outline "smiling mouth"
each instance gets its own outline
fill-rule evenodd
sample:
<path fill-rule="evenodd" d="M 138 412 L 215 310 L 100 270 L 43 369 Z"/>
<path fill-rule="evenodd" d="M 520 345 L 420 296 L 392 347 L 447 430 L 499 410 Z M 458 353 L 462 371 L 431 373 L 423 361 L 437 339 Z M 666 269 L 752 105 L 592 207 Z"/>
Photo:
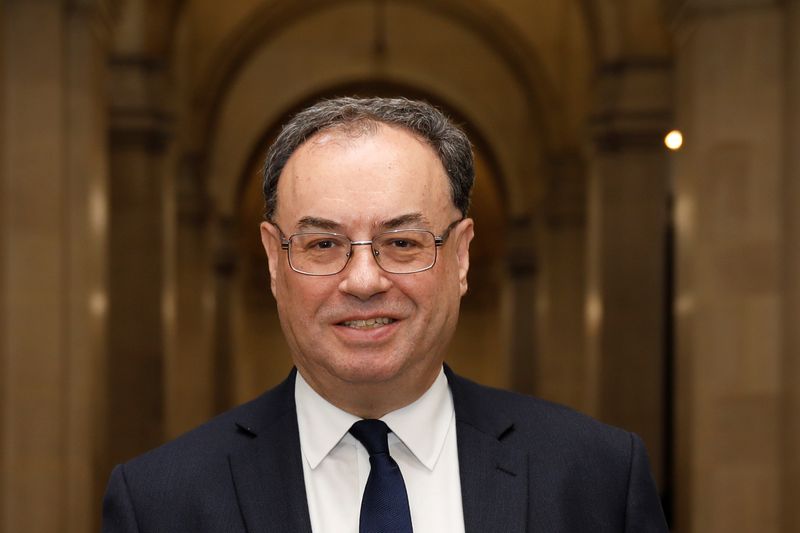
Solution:
<path fill-rule="evenodd" d="M 341 322 L 339 325 L 355 329 L 367 329 L 380 327 L 395 322 L 395 319 L 384 317 L 378 317 L 362 320 L 354 320 Z"/>

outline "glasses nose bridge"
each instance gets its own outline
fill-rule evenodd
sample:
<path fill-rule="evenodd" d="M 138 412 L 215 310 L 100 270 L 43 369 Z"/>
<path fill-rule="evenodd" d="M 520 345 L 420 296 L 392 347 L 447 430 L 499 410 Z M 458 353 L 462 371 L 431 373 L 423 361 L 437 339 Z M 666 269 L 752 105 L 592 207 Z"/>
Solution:
<path fill-rule="evenodd" d="M 345 265 L 345 269 L 352 259 L 353 253 L 353 247 L 358 246 L 370 246 L 371 255 L 376 264 L 380 267 L 380 264 L 378 260 L 379 251 L 374 248 L 373 244 L 373 240 L 361 240 L 357 241 L 350 241 L 350 249 L 347 254 L 347 262 Z"/>

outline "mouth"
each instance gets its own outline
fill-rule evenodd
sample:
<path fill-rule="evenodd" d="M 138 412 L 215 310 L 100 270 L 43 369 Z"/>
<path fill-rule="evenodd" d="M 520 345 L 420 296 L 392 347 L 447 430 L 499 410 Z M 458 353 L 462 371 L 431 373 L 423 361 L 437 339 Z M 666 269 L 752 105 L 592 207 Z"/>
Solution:
<path fill-rule="evenodd" d="M 353 320 L 349 320 L 338 323 L 339 326 L 342 326 L 355 329 L 372 329 L 384 326 L 396 322 L 396 320 L 388 317 L 376 317 L 372 318 Z"/>

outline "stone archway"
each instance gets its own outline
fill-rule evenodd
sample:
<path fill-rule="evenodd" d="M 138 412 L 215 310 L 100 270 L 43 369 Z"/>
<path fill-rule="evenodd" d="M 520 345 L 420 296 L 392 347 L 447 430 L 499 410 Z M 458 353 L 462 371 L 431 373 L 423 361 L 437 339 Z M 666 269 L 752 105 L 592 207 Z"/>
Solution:
<path fill-rule="evenodd" d="M 541 198 L 550 159 L 546 156 L 551 134 L 541 109 L 546 108 L 551 116 L 559 106 L 549 105 L 552 96 L 545 83 L 534 82 L 535 52 L 524 49 L 506 28 L 498 28 L 494 17 L 480 18 L 474 9 L 445 1 L 432 3 L 394 2 L 386 7 L 390 21 L 382 51 L 374 49 L 376 26 L 373 2 L 342 1 L 308 6 L 302 17 L 289 8 L 284 12 L 274 5 L 262 13 L 269 21 L 250 20 L 248 27 L 270 29 L 256 40 L 255 31 L 244 29 L 232 47 L 239 55 L 222 60 L 215 71 L 233 75 L 224 83 L 209 82 L 205 95 L 196 98 L 209 117 L 198 122 L 207 124 L 198 138 L 204 178 L 214 210 L 211 231 L 215 236 L 217 250 L 206 258 L 219 258 L 216 278 L 196 291 L 214 299 L 216 353 L 204 354 L 212 363 L 198 365 L 207 370 L 196 376 L 227 375 L 230 357 L 228 299 L 235 258 L 233 247 L 240 175 L 249 172 L 253 148 L 261 139 L 266 128 L 279 122 L 285 111 L 335 87 L 351 86 L 371 81 L 389 85 L 409 87 L 453 109 L 482 136 L 505 195 L 504 219 L 515 221 L 512 238 L 516 244 L 499 268 L 510 285 L 498 291 L 502 320 L 498 327 L 499 345 L 527 362 L 525 369 L 500 365 L 496 384 L 509 385 L 509 375 L 530 375 L 536 317 L 536 302 L 534 257 L 537 243 L 536 218 L 531 215 Z M 218 409 L 232 394 L 218 386 Z M 436 44 L 447 43 L 447 54 L 429 54 Z M 532 390 L 532 377 L 510 383 Z M 335 30 L 346 20 L 354 30 L 345 35 Z M 198 366 L 197 352 L 184 359 L 186 365 Z M 413 38 L 392 25 L 416 28 Z M 293 50 L 289 59 L 284 51 Z M 419 42 L 427 38 L 437 42 Z"/>

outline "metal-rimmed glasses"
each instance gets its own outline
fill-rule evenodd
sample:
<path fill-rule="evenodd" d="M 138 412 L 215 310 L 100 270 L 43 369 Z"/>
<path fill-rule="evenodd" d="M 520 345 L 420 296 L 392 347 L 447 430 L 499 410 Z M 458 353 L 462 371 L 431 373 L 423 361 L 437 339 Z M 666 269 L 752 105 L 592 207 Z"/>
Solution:
<path fill-rule="evenodd" d="M 281 248 L 287 251 L 289 265 L 295 272 L 315 276 L 336 275 L 345 269 L 352 255 L 353 246 L 371 246 L 372 255 L 379 267 L 388 273 L 397 274 L 410 274 L 424 271 L 434 267 L 438 253 L 438 248 L 444 244 L 453 228 L 464 218 L 451 223 L 439 237 L 430 231 L 422 229 L 399 229 L 382 232 L 376 235 L 370 240 L 354 241 L 345 235 L 331 232 L 303 232 L 293 234 L 287 237 L 277 224 L 272 223 L 281 232 Z"/>

